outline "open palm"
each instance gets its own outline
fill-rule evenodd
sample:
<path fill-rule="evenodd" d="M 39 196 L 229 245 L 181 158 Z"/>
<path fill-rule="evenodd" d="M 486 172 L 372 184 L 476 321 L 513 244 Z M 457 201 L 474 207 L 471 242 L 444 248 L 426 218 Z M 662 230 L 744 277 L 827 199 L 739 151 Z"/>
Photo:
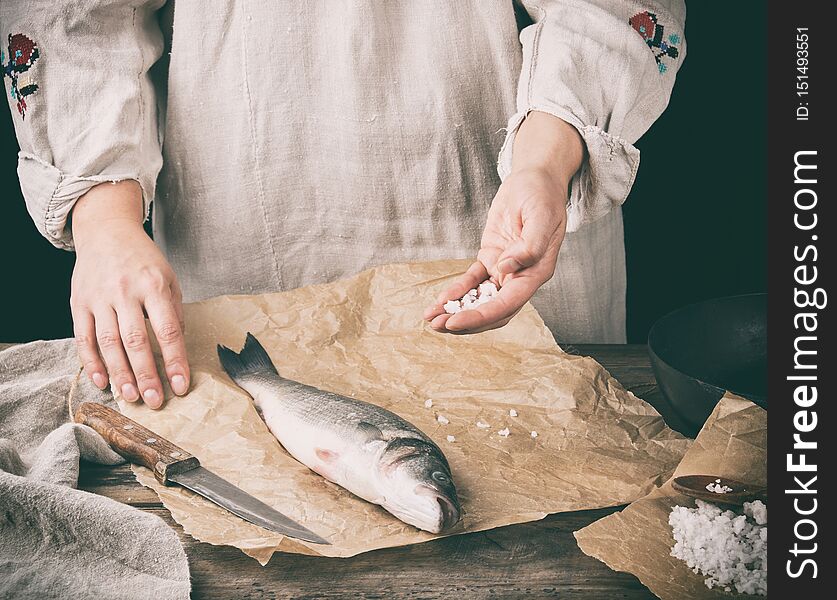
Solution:
<path fill-rule="evenodd" d="M 552 277 L 566 228 L 567 183 L 539 169 L 517 171 L 510 175 L 500 187 L 490 208 L 477 259 L 461 277 L 438 297 L 436 303 L 426 311 L 425 316 L 435 330 L 456 333 L 474 333 L 503 326 L 519 311 L 541 285 Z M 460 297 L 489 277 L 500 287 L 499 294 L 491 301 L 476 308 L 451 315 L 445 313 L 442 305 L 448 300 Z"/>

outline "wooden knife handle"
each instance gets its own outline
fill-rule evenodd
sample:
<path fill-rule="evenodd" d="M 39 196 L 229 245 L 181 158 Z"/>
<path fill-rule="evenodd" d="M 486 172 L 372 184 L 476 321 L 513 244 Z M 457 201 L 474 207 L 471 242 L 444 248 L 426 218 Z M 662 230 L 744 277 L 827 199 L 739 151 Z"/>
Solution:
<path fill-rule="evenodd" d="M 171 485 L 170 476 L 190 470 L 200 466 L 198 459 L 179 447 L 118 412 L 101 404 L 84 401 L 76 410 L 74 417 L 76 422 L 89 426 L 105 438 L 114 450 L 131 462 L 144 466 L 152 470 L 157 480 L 166 485 Z"/>

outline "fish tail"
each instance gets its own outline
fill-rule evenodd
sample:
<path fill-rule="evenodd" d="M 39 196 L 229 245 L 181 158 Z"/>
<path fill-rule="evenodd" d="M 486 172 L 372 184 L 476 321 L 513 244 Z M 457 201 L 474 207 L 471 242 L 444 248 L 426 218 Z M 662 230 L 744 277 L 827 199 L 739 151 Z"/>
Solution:
<path fill-rule="evenodd" d="M 233 380 L 237 380 L 248 375 L 269 373 L 274 375 L 278 375 L 276 368 L 264 348 L 254 335 L 248 332 L 245 343 L 241 351 L 237 353 L 221 344 L 217 346 L 218 355 L 222 366 L 226 372 Z"/>

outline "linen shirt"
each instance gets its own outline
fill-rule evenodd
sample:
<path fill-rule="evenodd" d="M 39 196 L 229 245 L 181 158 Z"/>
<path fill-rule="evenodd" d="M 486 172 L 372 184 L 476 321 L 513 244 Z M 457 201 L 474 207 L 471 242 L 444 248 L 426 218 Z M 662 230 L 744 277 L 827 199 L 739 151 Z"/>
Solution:
<path fill-rule="evenodd" d="M 42 235 L 59 248 L 73 249 L 69 216 L 76 200 L 97 183 L 133 179 L 140 183 L 147 215 L 153 203 L 153 236 L 176 271 L 187 302 L 221 294 L 261 293 L 332 280 L 384 262 L 475 257 L 491 199 L 510 170 L 514 137 L 525 115 L 536 109 L 559 117 L 577 128 L 586 146 L 585 163 L 571 182 L 567 234 L 553 279 L 532 300 L 561 341 L 619 342 L 625 338 L 625 266 L 621 206 L 630 191 L 640 161 L 634 144 L 667 106 L 676 73 L 685 56 L 685 6 L 681 0 L 634 1 L 590 0 L 311 0 L 231 0 L 225 3 L 196 0 L 1 0 L 0 6 L 3 76 L 20 147 L 18 174 L 29 212 Z"/>

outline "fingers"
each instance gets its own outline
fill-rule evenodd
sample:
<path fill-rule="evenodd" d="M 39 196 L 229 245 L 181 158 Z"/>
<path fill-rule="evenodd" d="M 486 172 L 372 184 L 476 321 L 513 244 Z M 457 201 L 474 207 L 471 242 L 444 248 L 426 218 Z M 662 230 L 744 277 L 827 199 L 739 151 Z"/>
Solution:
<path fill-rule="evenodd" d="M 183 301 L 182 292 L 177 279 L 174 279 L 171 285 L 172 302 L 178 321 L 180 327 L 181 333 L 185 334 L 186 327 L 185 326 L 185 321 L 182 308 Z"/>
<path fill-rule="evenodd" d="M 504 275 L 497 269 L 498 261 L 500 259 L 502 252 L 501 248 L 491 246 L 493 247 L 484 247 L 480 249 L 477 256 L 477 260 L 483 264 L 491 280 L 499 287 L 502 283 Z"/>
<path fill-rule="evenodd" d="M 443 306 L 446 302 L 452 299 L 459 299 L 471 289 L 487 279 L 488 275 L 484 266 L 481 262 L 476 261 L 469 266 L 466 272 L 455 280 L 451 285 L 438 295 L 434 304 L 426 309 L 424 313 L 424 319 L 431 322 L 431 326 L 436 318 L 445 314 Z"/>
<path fill-rule="evenodd" d="M 527 220 L 524 224 L 520 238 L 509 245 L 499 258 L 497 264 L 497 270 L 501 276 L 517 272 L 535 265 L 544 258 L 550 248 L 551 243 L 556 241 L 560 245 L 563 239 L 565 226 L 563 221 L 556 224 L 550 223 L 548 219 L 540 219 L 535 218 Z"/>
<path fill-rule="evenodd" d="M 148 333 L 140 304 L 124 304 L 118 307 L 118 326 L 123 346 L 135 378 L 138 390 L 144 402 L 151 408 L 160 408 L 163 399 L 161 382 L 158 376 Z"/>
<path fill-rule="evenodd" d="M 504 257 L 498 262 L 497 269 L 501 275 L 506 275 L 514 273 L 521 270 L 527 266 L 525 263 L 526 257 L 530 256 L 531 251 L 526 248 L 524 243 L 518 241 L 518 245 L 524 246 L 516 252 Z"/>
<path fill-rule="evenodd" d="M 95 322 L 96 338 L 100 352 L 108 371 L 112 383 L 118 391 L 122 398 L 129 402 L 134 402 L 138 400 L 139 396 L 132 370 L 124 350 L 116 313 L 110 306 L 97 309 L 94 314 Z"/>
<path fill-rule="evenodd" d="M 475 288 L 480 283 L 484 281 L 488 278 L 488 273 L 483 263 L 479 261 L 475 261 L 469 267 L 464 274 L 457 279 L 452 285 L 437 296 L 437 304 L 443 304 L 452 299 L 458 299 L 465 295 L 469 290 Z"/>
<path fill-rule="evenodd" d="M 503 253 L 498 261 L 497 268 L 499 273 L 505 275 L 519 271 L 527 267 L 533 266 L 542 258 L 547 246 L 545 241 L 541 240 L 530 241 L 525 239 L 518 239 Z"/>
<path fill-rule="evenodd" d="M 74 308 L 72 312 L 74 325 L 74 335 L 77 347 L 77 351 L 85 372 L 94 384 L 100 389 L 104 389 L 108 383 L 107 370 L 99 354 L 97 346 L 95 324 L 92 314 L 86 309 L 79 310 Z"/>
<path fill-rule="evenodd" d="M 475 333 L 503 326 L 519 311 L 538 289 L 542 282 L 537 278 L 520 276 L 507 278 L 506 283 L 492 300 L 481 305 L 476 308 L 462 311 L 453 315 L 444 322 L 444 328 L 448 331 L 454 333 Z"/>
<path fill-rule="evenodd" d="M 182 328 L 182 319 L 177 310 L 179 304 L 170 299 L 157 297 L 146 301 L 146 311 L 162 354 L 166 375 L 175 394 L 182 395 L 187 392 L 189 383 L 189 370 Z"/>
<path fill-rule="evenodd" d="M 426 319 L 430 321 L 431 328 L 437 331 L 445 331 L 445 325 L 447 321 L 452 315 L 445 312 L 440 313 L 442 314 L 436 314 L 431 317 Z"/>
<path fill-rule="evenodd" d="M 135 402 L 141 397 L 152 409 L 162 406 L 163 392 L 140 304 L 125 303 L 116 310 L 110 306 L 97 308 L 95 314 L 86 308 L 73 307 L 74 328 L 79 357 L 88 376 L 98 388 L 104 389 L 108 382 L 108 373 L 117 391 L 126 401 Z M 161 350 L 168 380 L 175 394 L 182 395 L 188 391 L 190 377 L 182 326 L 182 310 L 178 292 L 172 291 L 172 299 L 166 299 L 160 296 L 146 302 L 146 311 Z"/>

